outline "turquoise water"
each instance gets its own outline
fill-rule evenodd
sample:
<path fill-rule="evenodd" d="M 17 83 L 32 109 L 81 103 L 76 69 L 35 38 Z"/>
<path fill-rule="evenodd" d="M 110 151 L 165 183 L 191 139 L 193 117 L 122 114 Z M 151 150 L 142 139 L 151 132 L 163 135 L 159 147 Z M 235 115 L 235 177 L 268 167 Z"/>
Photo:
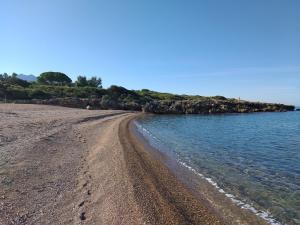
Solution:
<path fill-rule="evenodd" d="M 167 153 L 172 153 L 181 164 L 207 178 L 208 181 L 242 207 L 247 208 L 267 220 L 272 224 L 300 224 L 300 112 L 288 112 L 286 113 L 265 113 L 210 115 L 169 115 L 147 116 L 138 120 L 139 129 L 153 146 Z"/>

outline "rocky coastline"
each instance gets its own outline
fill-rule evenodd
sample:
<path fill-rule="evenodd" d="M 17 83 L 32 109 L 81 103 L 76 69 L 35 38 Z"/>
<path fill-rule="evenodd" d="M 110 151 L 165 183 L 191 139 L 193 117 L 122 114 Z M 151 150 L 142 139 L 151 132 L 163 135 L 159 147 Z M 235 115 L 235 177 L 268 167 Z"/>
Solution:
<path fill-rule="evenodd" d="M 143 109 L 145 112 L 149 112 L 159 114 L 204 114 L 227 113 L 240 113 L 263 112 L 279 112 L 294 111 L 294 106 L 279 104 L 264 103 L 243 101 L 216 100 L 204 101 L 193 101 L 186 100 L 182 101 L 164 101 L 147 103 Z"/>
<path fill-rule="evenodd" d="M 114 101 L 112 102 L 108 101 L 104 102 L 101 98 L 57 98 L 53 99 L 49 99 L 15 100 L 14 102 L 16 103 L 52 105 L 62 106 L 76 108 L 86 108 L 87 105 L 91 105 L 91 109 L 114 109 L 123 110 L 142 111 L 146 113 L 161 114 L 206 114 L 229 113 L 241 113 L 264 112 L 279 112 L 294 111 L 295 107 L 290 105 L 244 101 L 235 99 L 217 99 L 209 98 L 201 100 L 154 100 L 143 103 L 137 102 Z"/>

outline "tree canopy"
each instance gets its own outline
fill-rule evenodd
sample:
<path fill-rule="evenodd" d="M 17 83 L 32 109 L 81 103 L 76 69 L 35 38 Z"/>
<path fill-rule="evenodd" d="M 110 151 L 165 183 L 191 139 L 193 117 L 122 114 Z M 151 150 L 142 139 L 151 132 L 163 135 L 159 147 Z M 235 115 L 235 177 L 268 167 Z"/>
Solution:
<path fill-rule="evenodd" d="M 97 78 L 96 76 L 91 77 L 91 79 L 87 79 L 86 76 L 81 76 L 81 75 L 77 77 L 77 81 L 75 83 L 76 86 L 81 87 L 87 87 L 87 86 L 91 87 L 102 88 L 102 82 L 101 78 Z"/>
<path fill-rule="evenodd" d="M 88 86 L 87 78 L 84 76 L 79 75 L 77 78 L 77 82 L 76 80 L 75 85 L 78 87 L 83 87 Z"/>
<path fill-rule="evenodd" d="M 40 75 L 37 79 L 37 82 L 41 84 L 56 85 L 69 85 L 73 82 L 72 81 L 66 74 L 59 72 L 45 72 L 41 74 Z"/>

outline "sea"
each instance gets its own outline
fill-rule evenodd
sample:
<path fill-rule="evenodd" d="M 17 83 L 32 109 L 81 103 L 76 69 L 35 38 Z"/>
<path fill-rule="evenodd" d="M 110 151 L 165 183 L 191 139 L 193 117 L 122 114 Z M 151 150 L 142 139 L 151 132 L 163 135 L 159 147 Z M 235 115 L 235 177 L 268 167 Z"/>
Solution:
<path fill-rule="evenodd" d="M 139 118 L 136 122 L 137 129 L 153 147 L 166 154 L 173 157 L 178 163 L 204 179 L 240 207 L 251 211 L 271 224 L 300 224 L 300 111 L 295 112 L 234 114 L 202 115 L 150 115 Z"/>

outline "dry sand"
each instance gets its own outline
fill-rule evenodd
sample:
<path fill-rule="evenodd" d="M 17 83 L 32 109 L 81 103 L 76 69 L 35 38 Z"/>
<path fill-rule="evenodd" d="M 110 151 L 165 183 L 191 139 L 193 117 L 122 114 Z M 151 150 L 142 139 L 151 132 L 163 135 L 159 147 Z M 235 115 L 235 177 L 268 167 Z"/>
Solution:
<path fill-rule="evenodd" d="M 0 104 L 0 224 L 104 224 L 127 225 L 144 224 L 225 224 L 221 216 L 208 203 L 195 197 L 188 188 L 179 181 L 168 168 L 142 145 L 131 131 L 130 122 L 138 113 L 121 111 L 97 110 L 92 111 L 51 106 Z"/>

